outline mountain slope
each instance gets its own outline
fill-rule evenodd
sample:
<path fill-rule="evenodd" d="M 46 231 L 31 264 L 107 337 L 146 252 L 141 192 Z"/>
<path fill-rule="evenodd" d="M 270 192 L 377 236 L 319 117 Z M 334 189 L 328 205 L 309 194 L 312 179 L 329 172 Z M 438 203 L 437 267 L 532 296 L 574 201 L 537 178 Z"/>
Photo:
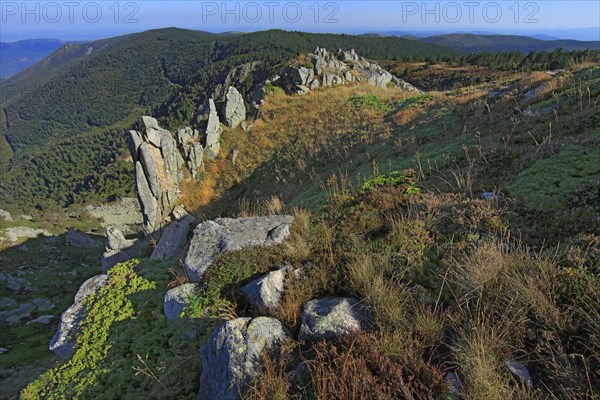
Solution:
<path fill-rule="evenodd" d="M 596 41 L 556 40 L 541 40 L 523 36 L 511 35 L 486 35 L 464 34 L 451 34 L 447 35 L 434 36 L 420 39 L 420 41 L 450 47 L 461 51 L 470 52 L 480 52 L 484 51 L 495 52 L 501 52 L 517 50 L 526 53 L 534 50 L 539 51 L 550 51 L 559 48 L 569 51 L 573 50 L 600 49 L 600 42 Z"/>
<path fill-rule="evenodd" d="M 4 198 L 23 198 L 22 193 L 26 188 L 8 183 L 15 180 L 32 170 L 37 171 L 36 186 L 42 189 L 38 196 L 53 198 L 61 203 L 68 202 L 64 194 L 83 190 L 81 184 L 96 172 L 85 167 L 62 178 L 51 172 L 72 156 L 69 149 L 89 145 L 88 154 L 103 152 L 101 141 L 93 139 L 112 129 L 112 138 L 121 143 L 120 150 L 125 148 L 124 138 L 119 132 L 131 126 L 142 113 L 172 118 L 173 125 L 192 119 L 198 105 L 202 105 L 216 85 L 223 82 L 234 67 L 251 63 L 257 64 L 244 81 L 242 90 L 249 90 L 259 81 L 266 78 L 283 63 L 318 46 L 333 48 L 354 48 L 369 58 L 418 60 L 426 56 L 449 57 L 459 54 L 454 50 L 426 43 L 417 43 L 397 38 L 368 38 L 345 35 L 311 34 L 297 32 L 269 31 L 241 35 L 225 36 L 201 32 L 169 28 L 140 33 L 78 46 L 71 54 L 64 48 L 50 58 L 48 65 L 38 64 L 14 79 L 42 84 L 12 98 L 5 104 L 2 131 L 15 153 L 11 171 L 6 175 L 0 192 Z M 108 162 L 116 158 L 117 154 L 101 158 Z M 27 195 L 27 201 L 33 201 L 34 192 Z M 45 172 L 40 174 L 39 165 L 45 165 Z M 52 60 L 56 60 L 57 68 L 51 67 Z"/>

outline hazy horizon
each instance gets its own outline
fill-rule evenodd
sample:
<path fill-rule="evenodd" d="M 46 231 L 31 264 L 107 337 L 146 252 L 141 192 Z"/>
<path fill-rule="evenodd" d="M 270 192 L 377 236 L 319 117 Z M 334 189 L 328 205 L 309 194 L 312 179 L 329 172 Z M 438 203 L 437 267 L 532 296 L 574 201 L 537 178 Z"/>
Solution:
<path fill-rule="evenodd" d="M 28 39 L 48 38 L 71 41 L 92 40 L 155 29 L 173 27 L 219 33 L 231 31 L 247 32 L 274 29 L 281 29 L 311 32 L 356 34 L 400 32 L 410 34 L 430 33 L 435 34 L 462 33 L 507 34 L 529 36 L 541 35 L 559 39 L 600 40 L 600 3 L 593 1 L 560 2 L 549 0 L 533 2 L 481 1 L 358 1 L 256 1 L 190 1 L 163 2 L 149 1 L 125 2 L 34 2 L 3 1 L 0 6 L 2 42 L 11 42 Z"/>

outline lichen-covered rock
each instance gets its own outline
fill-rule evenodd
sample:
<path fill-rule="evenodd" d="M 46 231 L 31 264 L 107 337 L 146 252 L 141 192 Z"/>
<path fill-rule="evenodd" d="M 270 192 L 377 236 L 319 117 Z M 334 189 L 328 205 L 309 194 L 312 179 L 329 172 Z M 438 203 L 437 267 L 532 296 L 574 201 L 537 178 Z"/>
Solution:
<path fill-rule="evenodd" d="M 206 221 L 198 225 L 195 229 L 184 264 L 189 277 L 193 281 L 200 281 L 204 273 L 216 258 L 221 254 L 253 246 L 268 246 L 282 243 L 289 235 L 290 226 L 293 220 L 292 216 L 267 216 L 263 217 L 241 218 L 237 219 L 221 218 L 211 221 Z"/>
<path fill-rule="evenodd" d="M 198 288 L 198 284 L 191 283 L 187 283 L 168 290 L 164 297 L 164 313 L 167 320 L 174 320 L 179 318 L 187 305 L 190 298 Z"/>
<path fill-rule="evenodd" d="M 214 101 L 211 97 L 209 100 L 209 113 L 207 126 L 206 131 L 206 142 L 204 150 L 205 155 L 210 159 L 214 159 L 217 157 L 220 150 L 220 139 L 222 132 L 222 128 L 221 126 Z"/>
<path fill-rule="evenodd" d="M 185 164 L 176 140 L 169 131 L 160 127 L 155 118 L 144 116 L 139 120 L 143 132 L 129 131 L 127 140 L 135 165 L 135 173 L 138 196 L 144 217 L 143 229 L 146 234 L 152 233 L 163 227 L 165 222 L 178 200 L 179 185 L 184 176 L 181 167 Z"/>
<path fill-rule="evenodd" d="M 75 337 L 79 323 L 85 314 L 85 307 L 83 303 L 87 298 L 99 292 L 102 287 L 107 285 L 109 281 L 108 275 L 102 274 L 89 279 L 82 284 L 75 296 L 74 303 L 66 311 L 61 314 L 61 319 L 57 331 L 51 340 L 48 348 L 60 357 L 67 357 L 72 354 L 75 344 Z"/>
<path fill-rule="evenodd" d="M 288 273 L 292 271 L 292 267 L 286 266 L 268 273 L 240 288 L 241 292 L 246 295 L 252 305 L 258 309 L 272 309 L 278 305 L 283 295 L 284 289 L 284 282 Z"/>
<path fill-rule="evenodd" d="M 299 335 L 300 340 L 313 340 L 334 338 L 341 335 L 347 334 L 364 329 L 368 319 L 368 315 L 362 308 L 358 300 L 351 298 L 324 298 L 307 302 L 305 307 Z"/>
<path fill-rule="evenodd" d="M 160 240 L 149 258 L 152 260 L 165 260 L 171 258 L 177 258 L 181 256 L 184 249 L 187 244 L 187 238 L 190 228 L 188 219 L 184 219 L 184 220 L 172 222 L 163 231 Z"/>
<path fill-rule="evenodd" d="M 264 317 L 252 318 L 240 318 L 228 321 L 214 331 L 209 340 L 201 349 L 202 369 L 198 396 L 198 400 L 237 400 L 241 398 L 247 388 L 247 386 L 260 370 L 263 351 L 273 351 L 285 338 L 289 336 L 282 324 L 276 319 Z"/>
<path fill-rule="evenodd" d="M 226 95 L 224 109 L 224 113 L 226 124 L 231 128 L 236 128 L 240 123 L 246 119 L 246 109 L 243 97 L 235 87 L 230 86 Z"/>
<path fill-rule="evenodd" d="M 79 248 L 91 248 L 100 247 L 103 245 L 98 241 L 93 239 L 87 234 L 83 232 L 71 230 L 66 233 L 65 238 L 65 243 L 67 246 L 71 246 Z"/>

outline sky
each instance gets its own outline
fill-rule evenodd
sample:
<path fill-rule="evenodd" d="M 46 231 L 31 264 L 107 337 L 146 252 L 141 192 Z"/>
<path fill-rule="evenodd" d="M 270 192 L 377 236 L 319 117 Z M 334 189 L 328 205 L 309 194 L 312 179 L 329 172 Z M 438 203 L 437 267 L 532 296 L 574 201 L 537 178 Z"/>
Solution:
<path fill-rule="evenodd" d="M 481 1 L 405 1 L 401 0 L 373 1 L 344 0 L 332 1 L 301 0 L 291 1 L 201 1 L 197 0 L 177 1 L 165 1 L 145 0 L 141 1 L 113 0 L 80 1 L 76 0 L 40 1 L 0 1 L 0 41 L 12 41 L 35 38 L 54 38 L 66 40 L 89 40 L 171 26 L 214 32 L 239 31 L 252 31 L 277 28 L 291 30 L 360 34 L 398 32 L 424 35 L 456 32 L 543 35 L 559 38 L 569 38 L 583 40 L 600 40 L 600 1 L 595 0 Z"/>

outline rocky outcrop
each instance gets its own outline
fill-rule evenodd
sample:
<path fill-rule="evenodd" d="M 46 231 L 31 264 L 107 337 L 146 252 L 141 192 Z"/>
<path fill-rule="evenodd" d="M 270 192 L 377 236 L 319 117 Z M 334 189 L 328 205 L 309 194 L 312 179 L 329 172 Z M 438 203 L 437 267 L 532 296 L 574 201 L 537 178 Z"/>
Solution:
<path fill-rule="evenodd" d="M 191 218 L 185 218 L 180 221 L 171 222 L 162 232 L 160 240 L 154 249 L 150 257 L 151 260 L 164 260 L 172 258 L 180 258 L 187 244 L 187 238 L 189 231 Z"/>
<path fill-rule="evenodd" d="M 368 315 L 362 308 L 357 299 L 349 298 L 324 298 L 307 302 L 305 307 L 299 335 L 300 340 L 308 340 L 329 339 L 364 329 L 368 319 Z"/>
<path fill-rule="evenodd" d="M 189 298 L 194 294 L 198 287 L 198 284 L 188 283 L 176 287 L 167 291 L 164 298 L 164 313 L 167 320 L 174 320 L 180 318 L 181 314 L 184 310 L 188 303 Z"/>
<path fill-rule="evenodd" d="M 241 318 L 230 320 L 214 331 L 209 340 L 201 349 L 202 372 L 200 378 L 200 385 L 198 400 L 237 400 L 241 398 L 252 379 L 260 371 L 263 351 L 274 351 L 278 346 L 288 335 L 282 324 L 275 319 L 265 317 L 251 318 Z"/>
<path fill-rule="evenodd" d="M 71 355 L 74 349 L 75 343 L 75 338 L 79 323 L 82 319 L 85 313 L 85 308 L 84 301 L 91 296 L 99 292 L 101 288 L 107 285 L 109 281 L 108 275 L 103 274 L 91 278 L 83 283 L 75 296 L 74 303 L 66 311 L 62 313 L 60 322 L 56 333 L 50 342 L 49 349 L 61 357 L 67 357 Z"/>
<path fill-rule="evenodd" d="M 120 230 L 115 227 L 111 227 L 107 229 L 106 251 L 103 254 L 101 260 L 102 270 L 106 271 L 110 268 L 119 263 L 127 261 L 134 258 L 140 258 L 149 251 L 149 242 L 137 239 L 126 239 Z"/>
<path fill-rule="evenodd" d="M 286 266 L 270 272 L 240 288 L 240 291 L 245 294 L 249 301 L 255 308 L 260 310 L 263 309 L 269 310 L 277 307 L 283 295 L 284 289 L 284 282 L 287 275 L 289 273 L 293 270 L 290 266 Z"/>
<path fill-rule="evenodd" d="M 213 221 L 206 221 L 198 225 L 195 229 L 184 264 L 190 280 L 198 282 L 204 273 L 216 258 L 221 254 L 253 246 L 268 246 L 282 243 L 289 235 L 290 226 L 293 220 L 292 216 L 267 216 L 265 217 L 239 218 L 239 219 L 220 218 Z"/>
<path fill-rule="evenodd" d="M 235 87 L 230 86 L 227 93 L 225 97 L 224 114 L 226 124 L 231 128 L 235 128 L 240 125 L 240 123 L 246 119 L 246 109 L 243 97 Z"/>
<path fill-rule="evenodd" d="M 144 115 L 141 119 L 140 125 L 142 132 L 128 131 L 128 142 L 135 164 L 136 183 L 138 195 L 144 216 L 144 222 L 143 226 L 145 233 L 149 234 L 158 230 L 164 225 L 166 219 L 173 209 L 178 199 L 179 185 L 183 176 L 182 167 L 184 161 L 178 149 L 176 141 L 168 130 L 160 128 L 156 119 Z"/>
<path fill-rule="evenodd" d="M 79 248 L 90 248 L 101 247 L 102 245 L 100 242 L 93 239 L 90 236 L 83 232 L 71 230 L 66 233 L 65 238 L 65 243 L 67 246 L 71 246 Z"/>
<path fill-rule="evenodd" d="M 208 120 L 206 130 L 206 143 L 204 152 L 209 159 L 214 159 L 217 157 L 220 150 L 220 139 L 222 132 L 222 128 L 220 124 L 219 118 L 214 101 L 211 97 L 209 100 L 209 107 Z"/>
<path fill-rule="evenodd" d="M 346 51 L 339 50 L 333 54 L 323 48 L 317 48 L 314 53 L 307 56 L 303 66 L 289 66 L 284 69 L 278 83 L 287 88 L 290 93 L 303 95 L 319 87 L 326 87 L 354 82 L 364 82 L 370 85 L 385 88 L 392 86 L 401 88 L 403 90 L 421 92 L 415 87 L 397 78 L 376 63 L 371 63 L 364 58 L 359 56 L 354 50 Z M 258 89 L 262 86 L 260 84 L 254 92 L 254 98 Z M 253 104 L 261 104 L 253 99 Z"/>

